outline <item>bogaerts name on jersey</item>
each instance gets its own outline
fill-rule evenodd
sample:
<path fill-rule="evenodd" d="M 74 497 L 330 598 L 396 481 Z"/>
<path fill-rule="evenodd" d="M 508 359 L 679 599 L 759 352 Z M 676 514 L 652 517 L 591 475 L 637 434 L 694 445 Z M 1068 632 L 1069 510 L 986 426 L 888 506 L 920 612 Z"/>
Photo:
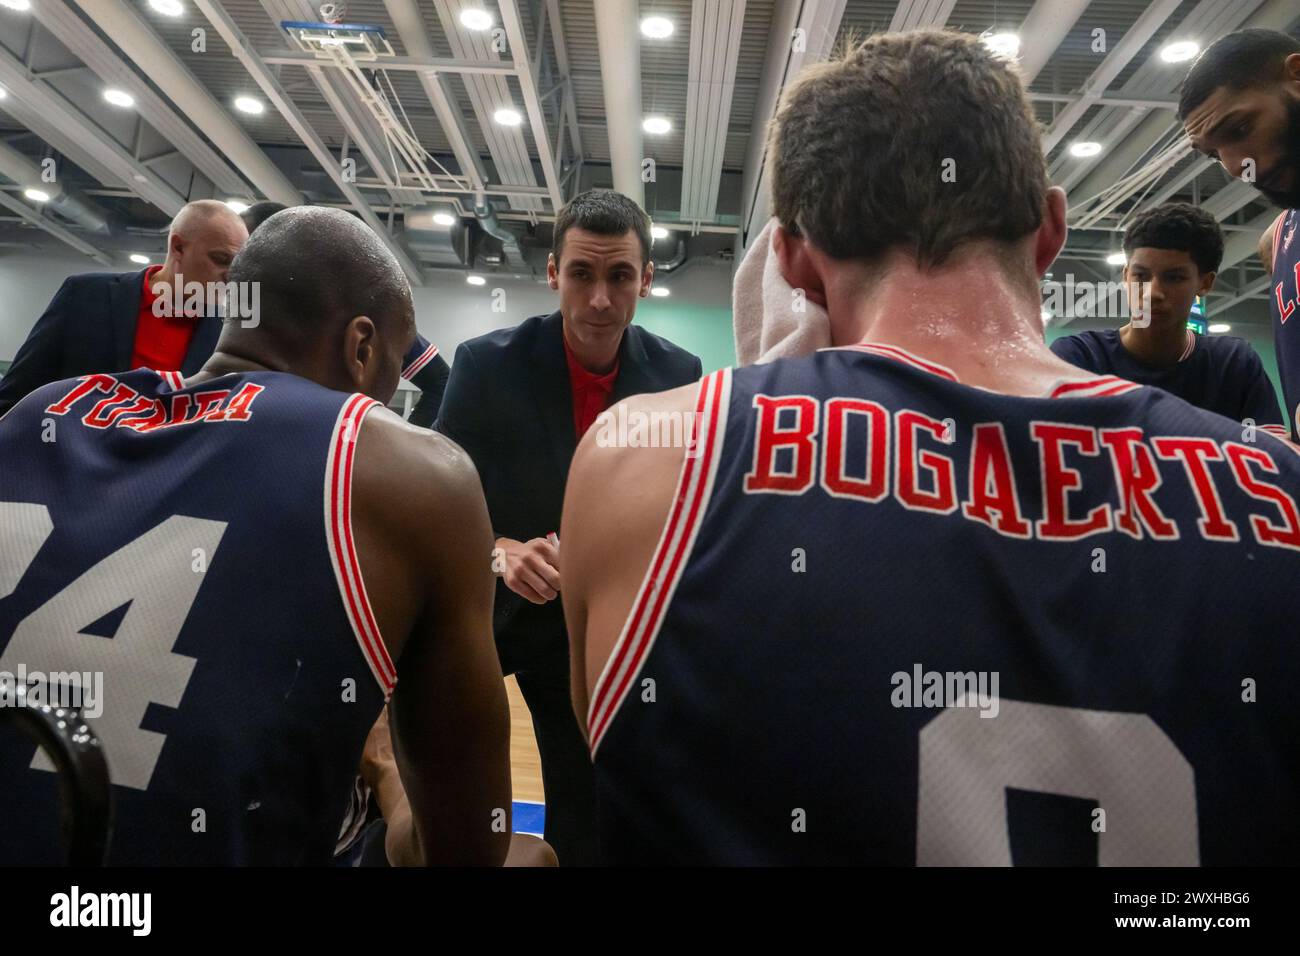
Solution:
<path fill-rule="evenodd" d="M 957 423 L 910 409 L 890 410 L 875 402 L 842 396 L 819 401 L 804 395 L 757 395 L 753 399 L 754 457 L 742 485 L 747 494 L 801 495 L 811 493 L 874 504 L 890 498 L 906 509 L 943 515 L 957 514 L 1013 538 L 1070 541 L 1111 532 L 1172 542 L 1188 533 L 1223 542 L 1241 541 L 1243 522 L 1259 544 L 1300 550 L 1300 513 L 1295 498 L 1276 483 L 1277 456 L 1294 454 L 1290 446 L 1263 431 L 1243 430 L 1260 443 L 1174 435 L 1146 436 L 1140 427 L 1101 428 L 1043 420 L 1028 421 L 1026 434 L 1009 439 L 1002 422 Z M 1245 497 L 1231 506 L 1225 505 L 1223 490 L 1231 485 Z M 1179 518 L 1197 513 L 1195 521 Z"/>

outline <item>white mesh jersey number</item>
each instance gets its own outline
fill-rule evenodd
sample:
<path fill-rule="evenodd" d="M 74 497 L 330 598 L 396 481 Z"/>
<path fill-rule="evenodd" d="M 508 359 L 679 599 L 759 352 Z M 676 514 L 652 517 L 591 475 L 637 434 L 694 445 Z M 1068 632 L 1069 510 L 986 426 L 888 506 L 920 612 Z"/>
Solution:
<path fill-rule="evenodd" d="M 98 672 L 103 674 L 102 714 L 93 724 L 103 743 L 113 784 L 147 790 L 166 736 L 139 727 L 150 702 L 178 708 L 196 659 L 171 652 L 227 526 L 222 522 L 176 515 L 100 561 L 20 622 L 0 658 L 0 670 L 14 673 L 21 662 L 29 672 Z M 11 594 L 53 528 L 46 506 L 27 503 L 0 503 L 0 596 Z M 83 628 L 130 602 L 112 639 L 80 633 Z M 54 770 L 42 751 L 37 750 L 31 766 L 36 769 Z M 196 562 L 195 549 L 202 549 L 204 562 Z"/>
<path fill-rule="evenodd" d="M 920 731 L 916 864 L 1004 866 L 1012 865 L 1005 792 L 1007 787 L 1095 800 L 1105 812 L 1105 830 L 1098 833 L 1098 863 L 1103 866 L 1195 866 L 1200 864 L 1194 770 L 1166 734 L 1147 715 L 1066 708 L 1001 699 L 998 716 L 985 720 L 976 706 L 948 708 Z"/>

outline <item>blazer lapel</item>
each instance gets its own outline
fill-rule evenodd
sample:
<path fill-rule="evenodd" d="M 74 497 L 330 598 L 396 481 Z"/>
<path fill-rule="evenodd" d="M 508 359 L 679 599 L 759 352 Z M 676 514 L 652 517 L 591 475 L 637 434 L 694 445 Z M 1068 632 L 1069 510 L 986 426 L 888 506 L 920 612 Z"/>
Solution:
<path fill-rule="evenodd" d="M 222 318 L 209 316 L 198 320 L 196 329 L 184 359 L 181 371 L 187 376 L 195 374 L 213 353 L 222 327 Z"/>
<path fill-rule="evenodd" d="M 573 420 L 572 395 L 563 343 L 561 315 L 558 311 L 542 320 L 535 342 L 530 362 L 531 378 L 530 386 L 538 420 L 545 433 L 562 481 L 566 477 L 577 444 Z"/>
<path fill-rule="evenodd" d="M 113 328 L 114 358 L 113 371 L 120 371 L 129 369 L 134 348 L 136 329 L 142 294 L 145 269 L 138 272 L 122 274 L 111 283 L 109 295 L 109 311 Z"/>

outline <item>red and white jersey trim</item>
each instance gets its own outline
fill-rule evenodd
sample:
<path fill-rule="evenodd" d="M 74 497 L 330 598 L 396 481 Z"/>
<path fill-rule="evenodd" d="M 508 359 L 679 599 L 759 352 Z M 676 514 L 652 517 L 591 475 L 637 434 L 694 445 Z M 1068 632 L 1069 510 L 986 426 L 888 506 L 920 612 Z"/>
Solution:
<path fill-rule="evenodd" d="M 724 369 L 702 378 L 698 393 L 693 432 L 697 454 L 685 457 L 668 519 L 632 607 L 631 613 L 594 687 L 587 717 L 589 746 L 593 756 L 653 646 L 693 548 L 713 488 L 725 434 L 731 391 L 731 369 Z"/>
<path fill-rule="evenodd" d="M 1064 382 L 1053 387 L 1049 394 L 1049 398 L 1067 398 L 1104 397 L 1122 394 L 1141 388 L 1139 384 L 1114 376 L 1104 376 L 1090 380 Z"/>
<path fill-rule="evenodd" d="M 182 389 L 184 386 L 184 382 L 182 373 L 178 371 L 155 371 L 173 391 Z"/>
<path fill-rule="evenodd" d="M 896 346 L 878 343 L 859 343 L 852 345 L 833 347 L 821 351 L 839 351 L 848 350 L 864 352 L 888 357 L 960 384 L 960 379 L 950 368 L 923 358 Z M 1114 376 L 1106 376 L 1086 381 L 1060 383 L 1050 390 L 1048 398 L 1070 397 L 1100 397 L 1122 394 L 1142 386 Z"/>
<path fill-rule="evenodd" d="M 880 343 L 859 343 L 851 345 L 836 347 L 826 350 L 850 350 L 866 352 L 892 358 L 954 382 L 959 382 L 957 375 L 947 367 L 923 358 L 899 347 Z"/>
<path fill-rule="evenodd" d="M 363 655 L 387 699 L 396 684 L 396 671 L 382 638 L 362 578 L 351 525 L 352 471 L 357 441 L 364 417 L 381 403 L 355 393 L 344 403 L 335 426 L 327 457 L 324 500 L 325 527 L 331 562 L 345 610 Z"/>
<path fill-rule="evenodd" d="M 1275 221 L 1272 228 L 1272 257 L 1270 265 L 1270 277 L 1276 270 L 1276 262 L 1283 237 L 1282 231 L 1292 214 L 1296 210 L 1289 210 L 1281 213 Z"/>
<path fill-rule="evenodd" d="M 427 349 L 418 356 L 402 370 L 401 377 L 407 380 L 411 379 L 429 363 L 432 359 L 438 355 L 438 350 L 435 345 L 430 344 Z"/>

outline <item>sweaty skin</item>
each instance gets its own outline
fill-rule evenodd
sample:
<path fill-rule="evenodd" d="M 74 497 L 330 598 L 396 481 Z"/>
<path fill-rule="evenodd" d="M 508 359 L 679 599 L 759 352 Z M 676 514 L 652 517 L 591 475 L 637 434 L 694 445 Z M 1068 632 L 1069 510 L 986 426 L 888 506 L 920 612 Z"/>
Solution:
<path fill-rule="evenodd" d="M 889 343 L 951 368 L 963 383 L 1010 395 L 1041 396 L 1063 381 L 1089 381 L 1096 377 L 1057 358 L 1044 342 L 1038 281 L 1056 257 L 1065 241 L 1065 194 L 1057 187 L 1048 191 L 1042 227 L 1015 245 L 1022 275 L 1003 269 L 1007 249 L 975 242 L 940 270 L 922 271 L 908 254 L 894 251 L 875 267 L 831 259 L 806 240 L 779 230 L 775 245 L 783 275 L 792 287 L 805 289 L 810 299 L 826 302 L 834 345 L 868 342 Z M 595 427 L 583 436 L 569 473 L 561 534 L 562 593 L 570 638 L 573 705 L 581 728 L 586 734 L 588 698 L 620 634 L 663 529 L 685 455 L 684 447 L 601 447 Z M 694 411 L 698 384 L 662 393 L 638 396 L 624 401 L 628 414 Z"/>

